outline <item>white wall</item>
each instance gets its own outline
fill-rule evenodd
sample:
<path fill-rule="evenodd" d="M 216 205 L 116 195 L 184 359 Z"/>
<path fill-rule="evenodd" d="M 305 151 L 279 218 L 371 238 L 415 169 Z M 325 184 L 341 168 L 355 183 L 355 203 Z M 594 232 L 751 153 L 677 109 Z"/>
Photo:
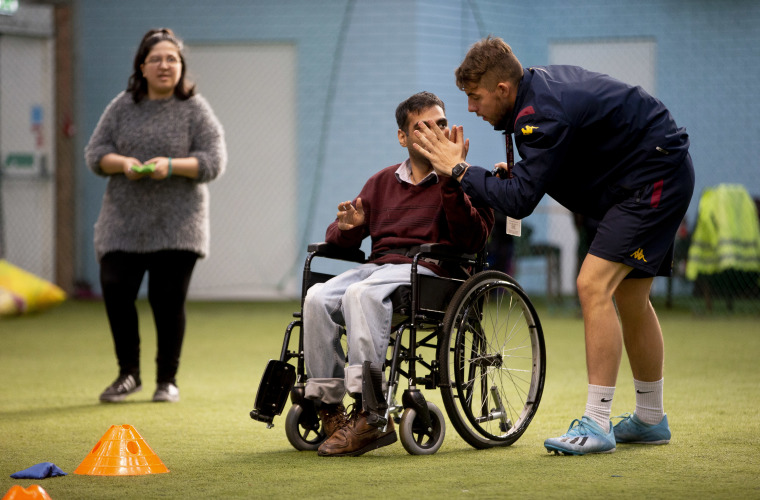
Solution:
<path fill-rule="evenodd" d="M 296 101 L 296 48 L 291 44 L 247 44 L 188 44 L 186 53 L 190 78 L 196 82 L 199 93 L 208 100 L 225 129 L 229 160 L 226 173 L 209 185 L 211 196 L 211 253 L 207 259 L 199 261 L 191 284 L 190 297 L 198 299 L 263 299 L 297 295 L 298 289 L 294 280 L 286 278 L 297 251 L 297 208 L 296 154 L 297 150 Z"/>
<path fill-rule="evenodd" d="M 655 96 L 656 87 L 655 66 L 656 43 L 649 39 L 624 39 L 620 40 L 609 40 L 562 42 L 551 43 L 549 47 L 549 64 L 566 64 L 580 66 L 593 71 L 604 73 L 633 85 L 639 85 L 651 94 Z M 553 199 L 542 209 L 548 212 L 548 226 L 547 230 L 548 240 L 561 248 L 562 289 L 565 294 L 575 293 L 577 232 L 567 230 L 574 227 L 572 214 Z"/>
<path fill-rule="evenodd" d="M 39 36 L 23 36 L 3 34 L 0 38 L 0 166 L 2 173 L 0 184 L 0 241 L 5 258 L 13 264 L 50 281 L 54 281 L 54 218 L 55 196 L 54 183 L 55 161 L 55 141 L 53 124 L 55 117 L 53 90 L 54 72 L 54 44 L 51 38 Z"/>

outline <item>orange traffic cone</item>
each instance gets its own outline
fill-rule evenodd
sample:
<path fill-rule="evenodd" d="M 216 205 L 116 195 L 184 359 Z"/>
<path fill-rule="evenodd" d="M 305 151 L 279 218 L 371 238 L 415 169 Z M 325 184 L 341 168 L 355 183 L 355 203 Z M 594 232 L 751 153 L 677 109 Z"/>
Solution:
<path fill-rule="evenodd" d="M 19 485 L 15 485 L 9 489 L 5 496 L 1 500 L 51 500 L 51 498 L 41 486 L 34 484 L 25 489 Z"/>
<path fill-rule="evenodd" d="M 74 470 L 74 474 L 89 475 L 113 476 L 122 475 L 140 475 L 169 472 L 168 469 L 140 435 L 131 425 L 112 425 L 78 467 Z"/>

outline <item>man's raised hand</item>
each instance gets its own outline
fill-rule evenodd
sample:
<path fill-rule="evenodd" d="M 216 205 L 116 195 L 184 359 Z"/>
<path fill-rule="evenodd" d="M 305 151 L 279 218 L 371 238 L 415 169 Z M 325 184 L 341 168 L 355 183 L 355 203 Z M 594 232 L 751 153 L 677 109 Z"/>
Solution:
<path fill-rule="evenodd" d="M 361 198 L 357 198 L 355 208 L 350 201 L 343 202 L 338 205 L 338 211 L 337 215 L 338 221 L 338 228 L 341 230 L 349 230 L 362 225 L 365 223 L 365 215 L 362 205 Z"/>

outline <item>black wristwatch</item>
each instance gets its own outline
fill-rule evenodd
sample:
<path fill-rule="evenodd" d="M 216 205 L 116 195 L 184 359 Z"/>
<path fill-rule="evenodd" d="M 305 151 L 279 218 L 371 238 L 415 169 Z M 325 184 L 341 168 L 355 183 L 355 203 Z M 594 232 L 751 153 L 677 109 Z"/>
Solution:
<path fill-rule="evenodd" d="M 457 180 L 460 175 L 469 167 L 469 165 L 465 163 L 458 163 L 457 165 L 453 167 L 451 174 L 451 177 L 456 180 Z"/>

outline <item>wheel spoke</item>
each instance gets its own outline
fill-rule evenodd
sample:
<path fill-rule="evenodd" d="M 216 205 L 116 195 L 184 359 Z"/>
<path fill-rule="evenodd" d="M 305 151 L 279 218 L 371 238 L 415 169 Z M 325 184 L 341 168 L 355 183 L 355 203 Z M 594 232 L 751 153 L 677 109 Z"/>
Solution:
<path fill-rule="evenodd" d="M 497 271 L 485 271 L 470 278 L 451 299 L 456 311 L 448 311 L 444 320 L 446 348 L 439 351 L 444 374 L 450 385 L 441 389 L 450 420 L 462 437 L 474 447 L 485 447 L 500 444 L 510 444 L 522 434 L 535 413 L 543 386 L 544 360 L 543 334 L 535 311 L 523 291 L 512 283 L 509 277 Z"/>

